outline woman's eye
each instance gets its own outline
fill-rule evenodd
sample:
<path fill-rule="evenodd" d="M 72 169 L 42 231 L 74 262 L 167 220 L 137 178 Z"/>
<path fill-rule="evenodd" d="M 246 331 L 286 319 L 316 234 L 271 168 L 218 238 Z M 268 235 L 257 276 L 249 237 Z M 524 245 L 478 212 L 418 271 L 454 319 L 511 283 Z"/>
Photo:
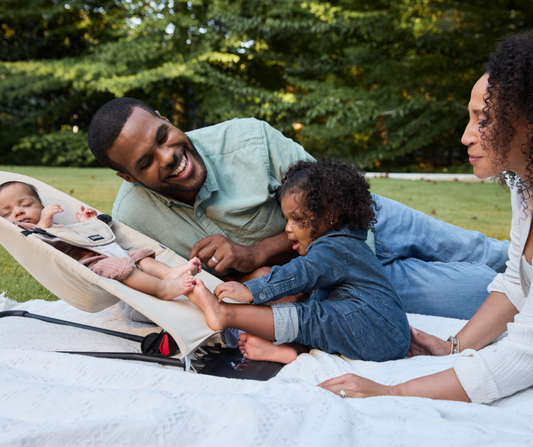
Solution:
<path fill-rule="evenodd" d="M 484 127 L 486 127 L 488 123 L 488 119 L 487 119 L 484 117 L 479 117 L 478 125 L 483 128 Z"/>

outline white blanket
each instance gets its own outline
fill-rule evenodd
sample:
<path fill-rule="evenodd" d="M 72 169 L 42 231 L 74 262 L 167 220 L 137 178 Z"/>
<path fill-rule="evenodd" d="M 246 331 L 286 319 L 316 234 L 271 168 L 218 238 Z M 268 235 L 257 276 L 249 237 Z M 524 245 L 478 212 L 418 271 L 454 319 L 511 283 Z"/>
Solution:
<path fill-rule="evenodd" d="M 62 446 L 79 445 L 102 446 L 150 446 L 155 445 L 206 446 L 426 446 L 533 445 L 533 389 L 529 389 L 488 406 L 417 398 L 382 397 L 366 399 L 343 399 L 315 386 L 322 381 L 352 371 L 388 385 L 452 367 L 455 357 L 422 357 L 382 363 L 353 361 L 314 350 L 282 369 L 278 376 L 266 382 L 236 380 L 186 373 L 176 368 L 138 362 L 95 358 L 50 352 L 60 350 L 112 351 L 140 351 L 137 343 L 79 329 L 18 317 L 0 318 L 0 446 Z M 146 325 L 131 322 L 122 317 L 120 305 L 96 314 L 84 313 L 61 301 L 16 303 L 0 294 L 0 310 L 21 309 L 37 314 L 143 335 L 153 331 Z M 411 325 L 442 337 L 456 333 L 464 321 L 409 314 Z"/>

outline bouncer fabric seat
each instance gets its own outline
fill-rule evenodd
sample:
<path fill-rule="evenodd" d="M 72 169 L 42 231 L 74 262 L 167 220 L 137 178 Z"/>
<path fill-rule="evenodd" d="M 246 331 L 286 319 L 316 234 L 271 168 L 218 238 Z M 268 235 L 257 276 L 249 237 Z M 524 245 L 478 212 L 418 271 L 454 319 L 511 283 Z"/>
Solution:
<path fill-rule="evenodd" d="M 180 352 L 177 356 L 182 358 L 194 350 L 214 334 L 207 324 L 203 312 L 183 295 L 170 301 L 162 301 L 152 296 L 135 290 L 117 281 L 99 276 L 72 258 L 56 249 L 35 235 L 24 236 L 21 228 L 0 217 L 0 243 L 35 279 L 56 296 L 75 307 L 86 312 L 98 312 L 116 304 L 121 300 L 132 307 L 169 333 L 178 344 Z M 61 224 L 78 223 L 74 213 L 82 205 L 86 207 L 90 206 L 42 182 L 27 176 L 10 172 L 0 171 L 0 184 L 9 181 L 19 181 L 34 185 L 37 189 L 44 205 L 59 203 L 65 211 L 54 216 L 54 223 Z M 156 252 L 156 259 L 173 267 L 185 264 L 187 260 L 150 238 L 115 220 L 111 228 L 119 245 L 126 250 L 151 249 Z M 211 291 L 222 281 L 203 270 L 197 277 L 202 280 Z"/>

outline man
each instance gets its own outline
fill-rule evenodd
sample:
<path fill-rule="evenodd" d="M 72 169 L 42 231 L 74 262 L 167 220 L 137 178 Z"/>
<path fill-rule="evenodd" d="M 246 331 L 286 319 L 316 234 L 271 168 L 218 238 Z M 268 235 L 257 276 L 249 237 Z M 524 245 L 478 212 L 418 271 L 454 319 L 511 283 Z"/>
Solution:
<path fill-rule="evenodd" d="M 117 196 L 113 210 L 115 218 L 167 246 L 185 258 L 197 256 L 210 271 L 220 276 L 234 272 L 249 273 L 263 266 L 288 262 L 295 255 L 284 231 L 285 222 L 281 215 L 278 194 L 283 174 L 291 164 L 301 159 L 313 159 L 303 148 L 265 123 L 254 119 L 233 120 L 185 134 L 144 103 L 131 98 L 118 98 L 102 106 L 93 117 L 88 136 L 90 149 L 100 162 L 113 169 L 125 180 Z M 487 286 L 498 272 L 504 270 L 509 243 L 487 238 L 480 233 L 463 230 L 420 213 L 398 203 L 375 195 L 378 207 L 375 231 L 375 252 L 403 301 L 407 312 L 469 319 L 487 297 Z"/>

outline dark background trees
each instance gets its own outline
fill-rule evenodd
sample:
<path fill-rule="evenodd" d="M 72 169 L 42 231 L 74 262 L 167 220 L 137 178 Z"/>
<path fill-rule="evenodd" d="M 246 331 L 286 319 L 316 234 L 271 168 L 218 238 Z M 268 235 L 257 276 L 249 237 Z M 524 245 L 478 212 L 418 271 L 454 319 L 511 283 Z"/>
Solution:
<path fill-rule="evenodd" d="M 332 156 L 351 160 L 370 170 L 430 170 L 438 168 L 457 169 L 465 162 L 465 152 L 459 141 L 466 119 L 466 106 L 472 85 L 483 72 L 483 64 L 497 40 L 508 33 L 533 27 L 533 2 L 524 0 L 465 1 L 429 0 L 360 0 L 318 1 L 270 0 L 156 1 L 134 0 L 73 1 L 41 0 L 0 0 L 0 163 L 80 166 L 97 165 L 86 145 L 86 131 L 93 113 L 106 101 L 116 96 L 134 96 L 147 102 L 182 128 L 186 130 L 236 117 L 253 116 L 266 120 L 317 156 Z"/>

